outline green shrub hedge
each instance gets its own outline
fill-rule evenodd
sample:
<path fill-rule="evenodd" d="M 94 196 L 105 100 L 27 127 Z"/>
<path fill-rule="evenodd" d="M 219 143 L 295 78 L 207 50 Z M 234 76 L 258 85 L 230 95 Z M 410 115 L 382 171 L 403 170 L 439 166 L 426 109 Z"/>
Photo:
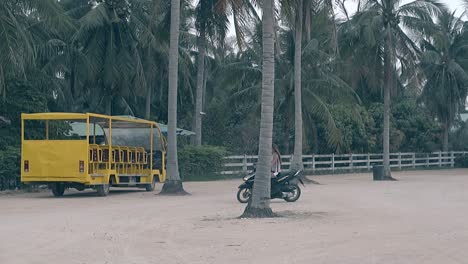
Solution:
<path fill-rule="evenodd" d="M 180 174 L 183 181 L 200 181 L 221 179 L 222 177 L 220 173 L 223 165 L 223 158 L 227 155 L 227 151 L 223 147 L 207 146 L 186 146 L 178 152 Z"/>
<path fill-rule="evenodd" d="M 468 168 L 468 156 L 460 156 L 455 158 L 455 167 L 460 168 Z"/>
<path fill-rule="evenodd" d="M 6 149 L 0 151 L 0 190 L 11 189 L 15 189 L 13 188 L 19 187 L 20 167 L 20 149 L 15 147 L 8 146 Z"/>

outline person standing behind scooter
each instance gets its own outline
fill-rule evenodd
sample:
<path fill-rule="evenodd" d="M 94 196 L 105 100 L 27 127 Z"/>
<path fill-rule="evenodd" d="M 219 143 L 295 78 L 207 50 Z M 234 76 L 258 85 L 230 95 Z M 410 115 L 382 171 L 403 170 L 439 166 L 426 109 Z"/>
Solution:
<path fill-rule="evenodd" d="M 273 144 L 272 147 L 272 154 L 271 169 L 272 177 L 276 177 L 281 171 L 281 157 L 280 153 L 276 144 Z"/>

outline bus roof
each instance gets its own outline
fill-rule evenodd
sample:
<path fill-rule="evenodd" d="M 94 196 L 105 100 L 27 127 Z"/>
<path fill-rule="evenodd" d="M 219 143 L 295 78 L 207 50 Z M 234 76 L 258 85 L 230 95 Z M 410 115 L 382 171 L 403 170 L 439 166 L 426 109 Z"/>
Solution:
<path fill-rule="evenodd" d="M 156 122 L 146 120 L 129 116 L 111 116 L 92 113 L 73 113 L 51 112 L 44 113 L 34 113 L 30 114 L 24 113 L 21 115 L 22 119 L 27 120 L 84 120 L 90 117 L 106 119 L 110 119 L 113 121 L 122 122 L 126 123 L 130 125 L 129 123 L 136 123 L 150 125 L 152 124 L 157 127 L 158 126 Z"/>

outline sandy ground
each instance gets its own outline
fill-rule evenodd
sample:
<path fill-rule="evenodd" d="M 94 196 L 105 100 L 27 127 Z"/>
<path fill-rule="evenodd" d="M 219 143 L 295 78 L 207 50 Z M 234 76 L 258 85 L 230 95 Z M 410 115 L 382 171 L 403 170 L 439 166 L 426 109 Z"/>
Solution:
<path fill-rule="evenodd" d="M 53 198 L 50 193 L 0 195 L 0 264 L 109 263 L 165 263 L 320 263 L 353 264 L 382 263 L 435 264 L 468 263 L 468 169 L 393 173 L 399 182 L 371 182 L 370 174 L 336 175 L 314 177 L 323 185 L 307 185 L 300 200 L 294 204 L 278 200 L 272 201 L 272 209 L 286 217 L 270 219 L 237 219 L 245 207 L 236 201 L 235 195 L 239 181 L 202 182 L 186 183 L 185 188 L 193 195 L 182 197 L 160 196 L 138 190 L 113 189 L 108 197 L 96 197 L 92 191 L 82 192 L 69 191 L 64 198 Z"/>

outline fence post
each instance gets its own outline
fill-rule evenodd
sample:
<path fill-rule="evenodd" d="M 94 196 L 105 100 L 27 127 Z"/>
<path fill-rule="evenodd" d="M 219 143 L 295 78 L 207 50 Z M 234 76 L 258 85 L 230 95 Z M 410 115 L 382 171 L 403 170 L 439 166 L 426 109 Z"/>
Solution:
<path fill-rule="evenodd" d="M 353 155 L 351 152 L 350 157 L 350 167 L 352 171 L 354 166 L 353 163 Z"/>
<path fill-rule="evenodd" d="M 442 167 L 442 153 L 440 150 L 438 154 L 438 159 L 439 167 Z"/>
<path fill-rule="evenodd" d="M 336 154 L 332 153 L 332 161 L 331 159 L 332 163 L 332 172 L 336 171 L 335 170 L 335 155 Z"/>
<path fill-rule="evenodd" d="M 370 163 L 370 155 L 368 152 L 367 157 L 367 165 L 366 163 L 367 167 L 367 170 L 370 171 L 371 170 Z"/>
<path fill-rule="evenodd" d="M 455 158 L 454 151 L 451 151 L 450 154 L 451 167 L 454 168 L 455 162 Z"/>
<path fill-rule="evenodd" d="M 315 154 L 312 154 L 312 171 L 314 172 L 316 167 L 315 160 Z"/>
<path fill-rule="evenodd" d="M 416 153 L 412 153 L 412 167 L 415 168 L 416 166 Z"/>
<path fill-rule="evenodd" d="M 401 152 L 399 152 L 398 155 L 398 164 L 400 171 L 402 167 L 401 156 Z"/>
<path fill-rule="evenodd" d="M 429 167 L 429 153 L 427 153 L 426 156 L 426 167 Z"/>
<path fill-rule="evenodd" d="M 243 163 L 243 168 L 242 166 L 243 173 L 247 173 L 247 156 L 248 155 L 244 154 Z"/>

